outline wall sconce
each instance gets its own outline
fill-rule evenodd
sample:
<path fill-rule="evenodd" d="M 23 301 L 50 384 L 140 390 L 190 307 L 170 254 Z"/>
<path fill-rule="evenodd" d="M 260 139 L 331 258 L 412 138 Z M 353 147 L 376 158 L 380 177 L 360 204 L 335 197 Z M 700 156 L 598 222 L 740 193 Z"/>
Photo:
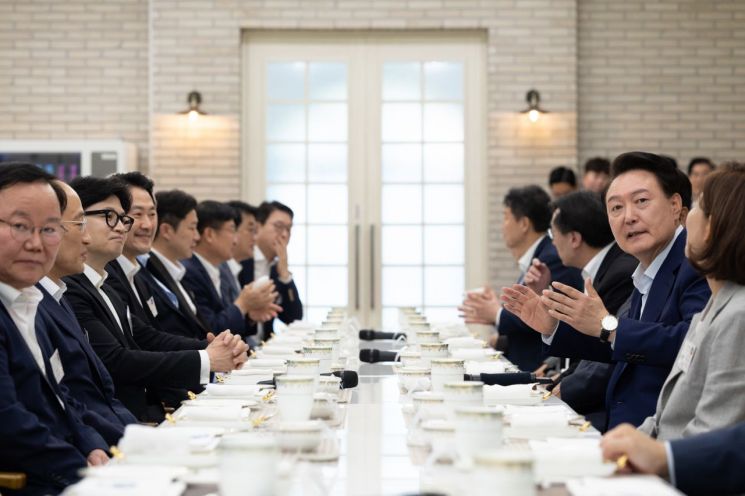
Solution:
<path fill-rule="evenodd" d="M 206 115 L 206 112 L 203 112 L 199 107 L 202 101 L 202 98 L 200 93 L 196 91 L 191 91 L 188 95 L 187 99 L 189 107 L 187 110 L 180 112 L 180 114 L 186 114 L 188 118 L 189 124 L 196 122 L 196 121 L 200 115 Z"/>
<path fill-rule="evenodd" d="M 522 113 L 527 113 L 529 118 L 531 122 L 535 123 L 539 119 L 540 115 L 548 112 L 540 107 L 540 93 L 536 90 L 532 89 L 526 93 L 526 101 L 528 104 L 528 108 L 522 111 Z"/>

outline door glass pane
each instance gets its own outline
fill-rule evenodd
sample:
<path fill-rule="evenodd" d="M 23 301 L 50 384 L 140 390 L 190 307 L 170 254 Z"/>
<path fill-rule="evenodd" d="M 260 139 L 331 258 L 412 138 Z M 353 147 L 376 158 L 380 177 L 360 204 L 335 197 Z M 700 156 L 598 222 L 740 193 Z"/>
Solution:
<path fill-rule="evenodd" d="M 288 259 L 293 266 L 291 269 L 293 273 L 297 265 L 301 265 L 306 263 L 306 227 L 300 223 L 300 225 L 294 224 L 291 233 L 291 237 L 288 246 Z"/>
<path fill-rule="evenodd" d="M 268 98 L 279 100 L 302 100 L 304 96 L 305 63 L 301 62 L 290 62 L 288 63 L 272 63 L 268 64 L 266 81 L 267 93 Z"/>
<path fill-rule="evenodd" d="M 403 100 L 419 100 L 421 97 L 421 85 L 420 81 L 421 73 L 421 64 L 417 62 L 409 63 L 385 63 L 383 70 L 383 99 L 388 101 Z"/>
<path fill-rule="evenodd" d="M 318 63 L 309 63 L 309 95 L 311 100 L 346 100 L 347 96 L 347 83 L 346 64 L 340 63 Z"/>
<path fill-rule="evenodd" d="M 345 183 L 347 178 L 347 148 L 346 144 L 310 144 L 308 147 L 308 180 L 311 182 L 334 182 Z"/>
<path fill-rule="evenodd" d="M 464 220 L 464 212 L 463 185 L 428 185 L 424 187 L 424 223 L 462 223 Z"/>
<path fill-rule="evenodd" d="M 462 183 L 464 179 L 464 155 L 463 144 L 459 143 L 457 144 L 425 144 L 423 153 L 424 159 L 423 173 L 425 182 L 453 182 Z"/>
<path fill-rule="evenodd" d="M 395 104 L 388 104 L 384 103 L 382 111 L 382 125 L 383 123 L 382 136 L 384 142 L 417 142 L 421 140 L 422 132 L 422 112 L 420 104 L 399 103 Z"/>
<path fill-rule="evenodd" d="M 290 207 L 294 213 L 293 224 L 301 224 L 305 222 L 306 214 L 305 200 L 306 195 L 305 188 L 302 184 L 269 184 L 267 187 L 267 200 L 271 201 L 274 200 L 280 201 Z"/>
<path fill-rule="evenodd" d="M 461 300 L 464 289 L 464 272 L 462 267 L 426 267 L 424 270 L 424 302 L 425 306 L 447 305 Z"/>
<path fill-rule="evenodd" d="M 347 264 L 348 248 L 347 226 L 316 226 L 312 225 L 307 228 L 308 234 L 307 238 L 308 246 L 308 263 L 311 264 Z"/>
<path fill-rule="evenodd" d="M 346 266 L 338 267 L 316 267 L 310 266 L 308 269 L 308 284 L 307 305 L 312 306 L 346 306 L 347 302 L 347 270 Z"/>
<path fill-rule="evenodd" d="M 383 283 L 382 292 L 383 305 L 388 306 L 412 306 L 419 305 L 422 300 L 422 267 L 383 267 L 382 276 Z"/>
<path fill-rule="evenodd" d="M 318 185 L 312 184 L 308 186 L 308 222 L 317 224 L 324 223 L 342 223 L 346 224 L 347 218 L 347 189 L 345 185 Z"/>
<path fill-rule="evenodd" d="M 314 142 L 343 142 L 347 140 L 347 104 L 311 104 L 309 110 L 309 141 Z"/>
<path fill-rule="evenodd" d="M 463 63 L 441 62 L 434 62 L 428 62 L 424 64 L 425 82 L 425 100 L 463 100 Z"/>
<path fill-rule="evenodd" d="M 422 218 L 421 187 L 417 186 L 399 185 L 384 185 L 382 188 L 382 196 L 381 200 L 382 208 L 382 220 L 383 224 L 416 224 L 421 222 Z"/>
<path fill-rule="evenodd" d="M 422 175 L 422 147 L 418 144 L 384 144 L 382 150 L 382 180 L 385 183 L 400 182 L 420 182 Z"/>
<path fill-rule="evenodd" d="M 409 265 L 422 263 L 422 238 L 421 227 L 417 226 L 384 226 L 382 229 L 382 263 L 385 265 Z"/>
<path fill-rule="evenodd" d="M 428 265 L 443 265 L 441 264 L 461 265 L 465 262 L 463 241 L 464 237 L 464 229 L 462 225 L 454 226 L 424 226 L 424 263 Z"/>
<path fill-rule="evenodd" d="M 269 144 L 266 149 L 266 173 L 267 181 L 272 182 L 302 182 L 305 178 L 305 145 L 299 144 Z"/>
<path fill-rule="evenodd" d="M 461 104 L 447 104 L 433 103 L 424 105 L 424 140 L 430 142 L 462 142 L 464 130 L 463 125 L 463 109 Z"/>
<path fill-rule="evenodd" d="M 268 141 L 305 141 L 305 110 L 303 105 L 287 104 L 274 104 L 268 106 L 266 117 L 266 133 Z"/>

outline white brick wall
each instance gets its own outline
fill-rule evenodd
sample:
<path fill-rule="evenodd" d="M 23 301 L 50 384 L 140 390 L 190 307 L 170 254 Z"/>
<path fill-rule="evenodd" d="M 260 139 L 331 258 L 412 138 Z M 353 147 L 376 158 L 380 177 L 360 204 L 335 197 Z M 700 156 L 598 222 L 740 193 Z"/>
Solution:
<path fill-rule="evenodd" d="M 499 285 L 515 278 L 514 265 L 503 248 L 499 230 L 502 197 L 509 187 L 532 182 L 544 185 L 548 169 L 558 164 L 575 164 L 597 154 L 608 155 L 639 148 L 671 154 L 683 162 L 695 154 L 710 154 L 714 159 L 743 158 L 745 119 L 738 119 L 745 109 L 745 2 L 732 0 L 370 0 L 66 0 L 0 1 L 0 138 L 118 137 L 136 142 L 139 148 L 141 168 L 150 170 L 162 188 L 183 187 L 200 196 L 231 197 L 239 194 L 241 77 L 240 44 L 242 29 L 317 29 L 321 30 L 420 29 L 472 29 L 486 32 L 487 55 L 489 279 Z M 186 107 L 185 97 L 194 88 L 202 92 L 209 115 L 203 119 L 198 131 L 187 128 L 175 113 Z M 539 89 L 549 114 L 532 127 L 518 111 L 524 106 L 524 93 L 533 86 Z"/>

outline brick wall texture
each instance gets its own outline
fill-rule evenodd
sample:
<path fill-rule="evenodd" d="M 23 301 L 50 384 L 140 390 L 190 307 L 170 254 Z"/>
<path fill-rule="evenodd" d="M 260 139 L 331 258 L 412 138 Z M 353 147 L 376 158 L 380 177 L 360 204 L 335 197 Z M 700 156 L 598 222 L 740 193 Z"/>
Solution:
<path fill-rule="evenodd" d="M 120 138 L 137 143 L 140 168 L 154 176 L 160 188 L 183 187 L 201 197 L 237 197 L 240 193 L 241 157 L 241 33 L 245 30 L 443 30 L 478 30 L 486 34 L 487 185 L 488 197 L 488 278 L 497 285 L 511 281 L 517 272 L 503 245 L 499 229 L 502 197 L 509 187 L 530 183 L 544 184 L 548 170 L 558 164 L 576 165 L 595 155 L 612 156 L 635 148 L 675 155 L 682 165 L 693 155 L 706 154 L 718 161 L 745 156 L 745 97 L 745 2 L 733 0 L 305 0 L 28 0 L 0 0 L 0 139 L 31 138 Z M 175 113 L 186 107 L 186 94 L 198 87 L 210 111 L 196 136 Z M 525 91 L 536 86 L 549 113 L 532 127 L 518 111 L 524 106 Z"/>

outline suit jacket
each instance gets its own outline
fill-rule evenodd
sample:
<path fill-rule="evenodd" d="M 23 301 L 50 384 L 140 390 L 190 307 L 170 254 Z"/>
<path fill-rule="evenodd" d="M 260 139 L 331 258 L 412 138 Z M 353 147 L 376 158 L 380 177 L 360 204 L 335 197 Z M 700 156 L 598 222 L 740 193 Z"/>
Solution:
<path fill-rule="evenodd" d="M 745 492 L 745 449 L 745 422 L 731 427 L 670 442 L 673 460 L 676 486 L 687 494 L 741 494 Z"/>
<path fill-rule="evenodd" d="M 573 373 L 564 377 L 561 381 L 561 397 L 568 405 L 591 421 L 596 428 L 601 431 L 605 430 L 606 413 L 605 406 L 606 391 L 613 369 L 612 364 L 582 360 L 577 366 Z M 615 241 L 601 263 L 595 276 L 593 285 L 610 313 L 616 315 L 619 309 L 628 299 L 633 289 L 633 281 L 631 277 L 638 263 L 636 259 L 622 251 Z"/>
<path fill-rule="evenodd" d="M 25 494 L 55 494 L 79 479 L 77 471 L 87 465 L 86 457 L 94 449 L 107 449 L 106 443 L 93 429 L 83 424 L 75 409 L 69 405 L 60 402 L 64 395 L 54 376 L 47 352 L 52 347 L 45 339 L 47 331 L 41 318 L 36 321 L 37 336 L 44 360 L 46 376 L 40 370 L 27 345 L 4 305 L 0 305 L 0 416 L 0 470 L 26 472 L 28 479 Z"/>
<path fill-rule="evenodd" d="M 111 288 L 104 284 L 103 289 L 113 304 L 122 326 L 122 331 L 103 299 L 88 278 L 83 273 L 64 278 L 68 288 L 65 297 L 69 302 L 82 328 L 87 331 L 92 347 L 106 366 L 114 382 L 119 398 L 126 407 L 139 418 L 145 420 L 157 420 L 163 413 L 147 397 L 147 390 L 165 387 L 186 388 L 198 388 L 199 384 L 201 363 L 199 354 L 195 350 L 205 348 L 204 342 L 182 338 L 159 331 L 149 326 L 134 315 Z"/>
<path fill-rule="evenodd" d="M 501 313 L 498 327 L 501 343 L 505 343 L 506 337 L 506 345 L 501 345 L 505 350 L 505 357 L 524 371 L 532 371 L 539 367 L 545 356 L 541 335 L 528 326 L 512 313 L 503 309 Z M 580 290 L 584 287 L 580 269 L 563 266 L 551 239 L 545 235 L 536 248 L 533 257 L 546 264 L 551 271 L 552 279 L 568 285 Z"/>
<path fill-rule="evenodd" d="M 65 372 L 61 384 L 67 388 L 73 397 L 87 407 L 83 414 L 83 421 L 97 430 L 110 445 L 115 445 L 123 434 L 125 425 L 138 422 L 136 418 L 115 396 L 114 384 L 104 365 L 93 350 L 68 303 L 63 299 L 58 303 L 41 285 L 37 285 L 44 295 L 37 316 L 45 321 L 50 343 L 58 352 Z"/>
<path fill-rule="evenodd" d="M 229 328 L 233 334 L 247 335 L 246 319 L 236 305 L 225 303 L 215 288 L 205 268 L 195 254 L 189 259 L 181 261 L 187 269 L 181 284 L 194 295 L 193 301 L 197 308 L 199 314 L 215 333 L 219 333 Z"/>
<path fill-rule="evenodd" d="M 204 339 L 211 330 L 204 320 L 200 317 L 197 308 L 197 313 L 192 312 L 187 302 L 179 289 L 177 284 L 161 261 L 157 256 L 150 255 L 145 265 L 145 274 L 152 276 L 145 279 L 152 295 L 156 310 L 155 318 L 162 330 L 186 337 Z M 190 298 L 194 299 L 190 293 Z"/>
<path fill-rule="evenodd" d="M 728 281 L 716 295 L 712 297 L 703 312 L 693 317 L 690 328 L 675 362 L 661 390 L 655 414 L 647 419 L 639 429 L 662 440 L 677 439 L 733 425 L 745 421 L 745 319 L 745 287 Z"/>
<path fill-rule="evenodd" d="M 659 393 L 674 361 L 694 314 L 703 308 L 710 295 L 708 284 L 693 268 L 683 255 L 687 235 L 684 230 L 677 238 L 657 274 L 650 289 L 643 315 L 641 311 L 641 294 L 636 289 L 632 292 L 630 309 L 625 316 L 620 316 L 614 346 L 602 343 L 599 339 L 582 334 L 561 323 L 550 346 L 551 353 L 558 356 L 572 357 L 615 363 L 606 394 L 606 408 L 609 414 L 608 429 L 624 422 L 639 426 L 645 418 L 654 413 Z"/>
<path fill-rule="evenodd" d="M 286 284 L 280 281 L 277 269 L 275 264 L 270 267 L 270 278 L 274 283 L 277 291 L 279 295 L 277 303 L 282 307 L 282 311 L 278 314 L 278 318 L 283 322 L 287 324 L 303 318 L 303 306 L 293 278 L 293 280 Z M 255 270 L 254 259 L 250 258 L 240 262 L 243 268 L 237 277 L 241 286 L 249 284 L 255 280 Z M 263 323 L 266 335 L 272 332 L 273 328 L 273 319 Z M 256 333 L 256 327 L 253 323 L 251 335 Z"/>
<path fill-rule="evenodd" d="M 157 321 L 148 303 L 154 299 L 150 289 L 141 276 L 142 270 L 138 271 L 134 278 L 134 284 L 137 291 L 137 295 L 133 290 L 118 260 L 113 260 L 106 265 L 106 271 L 109 275 L 104 283 L 114 289 L 121 300 L 128 306 L 131 313 L 147 324 L 159 329 Z"/>

